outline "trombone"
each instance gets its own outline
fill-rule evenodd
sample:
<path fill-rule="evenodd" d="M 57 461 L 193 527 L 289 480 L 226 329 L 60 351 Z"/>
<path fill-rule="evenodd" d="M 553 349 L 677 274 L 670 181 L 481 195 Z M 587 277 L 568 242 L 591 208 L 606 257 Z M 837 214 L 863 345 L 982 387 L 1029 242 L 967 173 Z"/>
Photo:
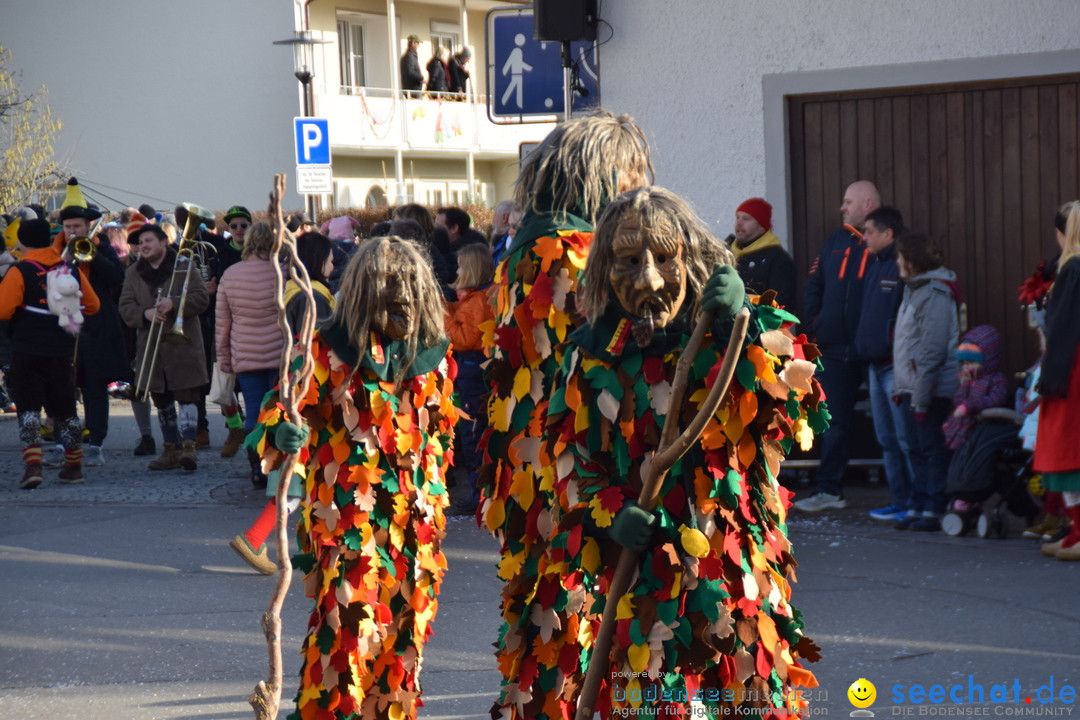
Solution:
<path fill-rule="evenodd" d="M 180 298 L 177 304 L 175 320 L 170 328 L 165 330 L 165 321 L 158 321 L 156 313 L 151 322 L 136 378 L 134 398 L 142 403 L 148 399 L 162 339 L 171 342 L 185 344 L 190 342 L 184 332 L 184 312 L 192 271 L 196 264 L 195 251 L 208 244 L 197 240 L 200 226 L 214 220 L 212 211 L 190 203 L 183 203 L 188 215 L 166 294 L 170 298 L 176 286 L 178 276 L 182 277 Z M 163 288 L 158 288 L 155 300 L 155 309 L 163 299 Z"/>
<path fill-rule="evenodd" d="M 97 245 L 93 239 L 104 220 L 104 215 L 93 222 L 86 236 L 75 236 L 68 240 L 62 255 L 65 260 L 69 260 L 79 263 L 88 263 L 94 260 L 98 251 Z"/>

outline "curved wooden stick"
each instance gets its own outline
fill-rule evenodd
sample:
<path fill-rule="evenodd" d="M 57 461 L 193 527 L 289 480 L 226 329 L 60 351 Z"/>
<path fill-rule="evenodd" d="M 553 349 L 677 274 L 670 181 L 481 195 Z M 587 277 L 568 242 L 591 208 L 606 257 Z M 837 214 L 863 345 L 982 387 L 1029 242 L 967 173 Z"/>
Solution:
<path fill-rule="evenodd" d="M 686 390 L 688 370 L 712 321 L 712 313 L 703 314 L 677 365 L 671 398 L 659 448 L 654 454 L 638 500 L 640 506 L 650 511 L 654 509 L 659 489 L 670 468 L 698 439 L 709 419 L 715 414 L 731 383 L 750 319 L 749 310 L 744 308 L 737 315 L 720 371 L 705 401 L 685 431 L 673 440 L 677 427 L 678 409 Z M 604 613 L 590 655 L 590 664 L 579 696 L 575 720 L 587 720 L 593 716 L 596 700 L 603 677 L 608 670 L 612 638 L 619 600 L 627 592 L 637 566 L 638 552 L 623 547 L 607 591 Z"/>
<path fill-rule="evenodd" d="M 287 419 L 302 425 L 297 406 L 298 399 L 306 396 L 313 368 L 311 341 L 315 325 L 315 309 L 310 279 L 296 252 L 295 241 L 287 234 L 280 201 L 285 191 L 285 174 L 276 174 L 275 188 L 270 197 L 269 216 L 275 231 L 275 241 L 271 255 L 275 274 L 275 298 L 279 327 L 285 340 L 280 369 L 279 400 L 286 410 Z M 277 582 L 268 607 L 262 617 L 262 628 L 266 638 L 269 660 L 268 680 L 258 682 L 249 699 L 257 720 L 275 720 L 278 716 L 283 680 L 281 638 L 281 611 L 292 578 L 292 567 L 288 557 L 288 490 L 297 456 L 289 453 L 282 458 L 280 475 L 275 497 L 277 514 L 275 533 L 278 571 Z M 290 377 L 293 341 L 292 331 L 287 320 L 283 293 L 285 283 L 279 259 L 284 250 L 290 275 L 307 298 L 296 347 L 304 355 L 304 361 L 297 376 Z M 250 408 L 249 412 L 259 412 L 260 408 Z"/>

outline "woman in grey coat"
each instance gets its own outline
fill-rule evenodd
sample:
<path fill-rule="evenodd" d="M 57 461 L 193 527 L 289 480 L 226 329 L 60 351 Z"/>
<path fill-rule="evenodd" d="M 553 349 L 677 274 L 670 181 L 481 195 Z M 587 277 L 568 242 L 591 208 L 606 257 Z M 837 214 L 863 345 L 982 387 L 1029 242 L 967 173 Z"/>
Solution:
<path fill-rule="evenodd" d="M 897 529 L 940 531 L 940 518 L 947 506 L 944 491 L 949 458 L 942 427 L 951 411 L 952 396 L 957 385 L 957 367 L 955 355 L 959 332 L 954 272 L 944 267 L 941 251 L 929 237 L 922 233 L 907 232 L 897 240 L 897 260 L 905 287 L 896 325 L 893 348 L 894 374 L 894 400 L 904 408 L 903 428 L 898 428 L 906 440 L 912 472 L 912 492 L 907 514 L 896 523 Z"/>

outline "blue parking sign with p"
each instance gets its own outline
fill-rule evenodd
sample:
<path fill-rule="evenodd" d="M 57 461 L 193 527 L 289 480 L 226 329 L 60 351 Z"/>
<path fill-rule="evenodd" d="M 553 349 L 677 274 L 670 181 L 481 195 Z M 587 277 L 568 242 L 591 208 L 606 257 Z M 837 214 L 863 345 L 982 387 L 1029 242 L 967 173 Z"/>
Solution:
<path fill-rule="evenodd" d="M 296 161 L 298 165 L 331 165 L 331 158 L 328 128 L 328 122 L 326 118 L 298 117 L 294 118 Z"/>

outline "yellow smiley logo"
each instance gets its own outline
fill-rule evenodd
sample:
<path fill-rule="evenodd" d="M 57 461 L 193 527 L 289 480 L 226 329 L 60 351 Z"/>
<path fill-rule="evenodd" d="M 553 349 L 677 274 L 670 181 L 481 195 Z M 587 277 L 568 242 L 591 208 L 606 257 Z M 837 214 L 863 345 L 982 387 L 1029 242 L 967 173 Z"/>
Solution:
<path fill-rule="evenodd" d="M 847 693 L 849 700 L 854 707 L 864 709 L 870 707 L 876 698 L 876 688 L 871 682 L 864 678 L 860 678 L 849 687 Z"/>

